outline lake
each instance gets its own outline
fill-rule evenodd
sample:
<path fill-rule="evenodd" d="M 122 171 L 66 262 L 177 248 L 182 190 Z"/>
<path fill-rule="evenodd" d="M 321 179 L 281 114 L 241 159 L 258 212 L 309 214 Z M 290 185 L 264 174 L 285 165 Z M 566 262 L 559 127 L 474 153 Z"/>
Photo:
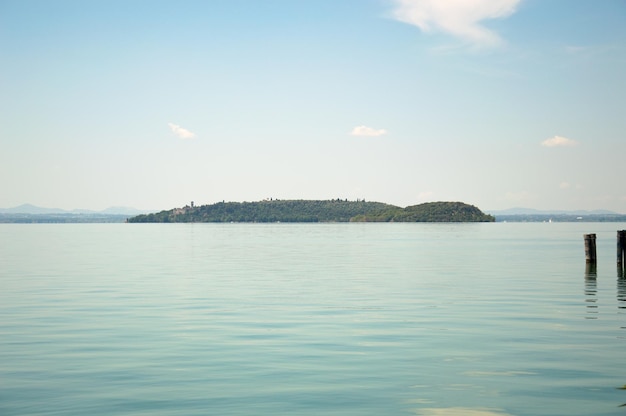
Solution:
<path fill-rule="evenodd" d="M 345 224 L 0 224 L 0 415 L 381 415 L 472 416 L 541 415 L 626 415 L 626 361 L 626 279 L 620 278 L 616 266 L 616 230 L 626 229 L 624 223 Z M 598 271 L 586 270 L 583 240 L 584 233 L 597 233 Z"/>

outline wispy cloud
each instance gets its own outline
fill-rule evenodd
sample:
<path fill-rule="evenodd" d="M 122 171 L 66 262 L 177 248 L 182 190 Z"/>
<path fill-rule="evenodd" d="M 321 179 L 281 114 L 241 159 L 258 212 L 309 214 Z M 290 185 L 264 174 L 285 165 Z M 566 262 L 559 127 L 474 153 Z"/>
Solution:
<path fill-rule="evenodd" d="M 572 54 L 576 54 L 583 53 L 589 50 L 589 47 L 583 46 L 576 46 L 570 45 L 565 47 L 566 52 Z"/>
<path fill-rule="evenodd" d="M 350 133 L 350 135 L 357 136 L 373 137 L 378 136 L 382 136 L 387 134 L 387 131 L 384 129 L 376 129 L 362 125 L 354 127 Z"/>
<path fill-rule="evenodd" d="M 443 32 L 451 35 L 476 48 L 489 48 L 501 45 L 503 42 L 499 35 L 483 26 L 481 22 L 488 19 L 504 18 L 513 14 L 521 0 L 391 0 L 395 5 L 392 15 L 396 20 L 416 26 L 424 32 Z"/>
<path fill-rule="evenodd" d="M 550 138 L 549 138 L 541 142 L 541 145 L 545 147 L 563 147 L 574 146 L 578 143 L 576 141 L 565 137 L 559 136 L 555 136 Z"/>
<path fill-rule="evenodd" d="M 574 184 L 566 181 L 559 183 L 559 188 L 562 190 L 579 190 L 584 189 L 584 186 L 578 183 Z"/>
<path fill-rule="evenodd" d="M 172 132 L 178 137 L 182 139 L 191 139 L 196 137 L 196 134 L 176 124 L 172 123 L 168 123 L 168 125 Z"/>

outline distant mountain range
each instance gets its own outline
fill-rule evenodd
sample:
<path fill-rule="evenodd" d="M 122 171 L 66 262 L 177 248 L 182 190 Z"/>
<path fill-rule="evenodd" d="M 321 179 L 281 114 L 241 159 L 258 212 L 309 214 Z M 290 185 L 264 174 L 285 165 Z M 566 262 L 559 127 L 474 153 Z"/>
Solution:
<path fill-rule="evenodd" d="M 104 210 L 98 211 L 81 209 L 67 210 L 56 208 L 50 208 L 40 207 L 30 204 L 25 204 L 11 208 L 0 208 L 0 214 L 21 214 L 38 215 L 61 214 L 72 214 L 76 215 L 80 214 L 89 215 L 127 215 L 131 216 L 149 213 L 155 211 L 144 211 L 129 207 L 110 207 Z"/>
<path fill-rule="evenodd" d="M 492 210 L 487 212 L 495 217 L 497 222 L 626 222 L 626 214 L 622 214 L 607 210 L 542 210 L 523 208 L 513 208 L 505 210 Z"/>
<path fill-rule="evenodd" d="M 496 216 L 500 215 L 504 215 L 508 216 L 513 215 L 576 215 L 580 216 L 591 215 L 622 215 L 613 211 L 605 210 L 541 210 L 517 207 L 503 210 L 485 210 L 486 213 Z"/>

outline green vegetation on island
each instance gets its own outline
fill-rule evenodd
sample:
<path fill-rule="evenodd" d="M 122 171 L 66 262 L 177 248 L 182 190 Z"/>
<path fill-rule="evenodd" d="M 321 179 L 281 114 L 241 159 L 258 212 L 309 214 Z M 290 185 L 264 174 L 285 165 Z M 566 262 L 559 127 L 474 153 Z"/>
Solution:
<path fill-rule="evenodd" d="M 188 206 L 150 214 L 140 215 L 127 219 L 131 223 L 213 222 L 219 223 L 230 222 L 256 222 L 260 223 L 277 222 L 468 222 L 495 222 L 495 217 L 485 214 L 476 207 L 460 202 L 432 202 L 403 208 L 379 202 L 353 201 L 336 199 L 332 200 L 267 200 L 255 202 L 223 202 L 200 206 Z"/>
<path fill-rule="evenodd" d="M 359 215 L 351 219 L 352 221 L 369 222 L 495 222 L 495 217 L 485 214 L 477 207 L 460 202 L 431 202 L 402 208 L 396 207 L 382 211 L 378 213 L 364 214 Z"/>

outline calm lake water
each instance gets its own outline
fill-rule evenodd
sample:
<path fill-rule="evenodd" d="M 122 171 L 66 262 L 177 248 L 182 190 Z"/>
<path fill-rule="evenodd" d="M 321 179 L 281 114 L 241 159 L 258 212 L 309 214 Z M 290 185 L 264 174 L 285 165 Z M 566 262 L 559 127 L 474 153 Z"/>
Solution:
<path fill-rule="evenodd" d="M 475 224 L 0 224 L 0 415 L 483 415 L 626 415 L 626 390 L 618 389 L 626 384 L 626 281 L 618 276 L 616 265 L 616 230 L 626 229 L 625 223 L 495 223 Z M 586 272 L 583 233 L 597 233 L 598 275 Z"/>

